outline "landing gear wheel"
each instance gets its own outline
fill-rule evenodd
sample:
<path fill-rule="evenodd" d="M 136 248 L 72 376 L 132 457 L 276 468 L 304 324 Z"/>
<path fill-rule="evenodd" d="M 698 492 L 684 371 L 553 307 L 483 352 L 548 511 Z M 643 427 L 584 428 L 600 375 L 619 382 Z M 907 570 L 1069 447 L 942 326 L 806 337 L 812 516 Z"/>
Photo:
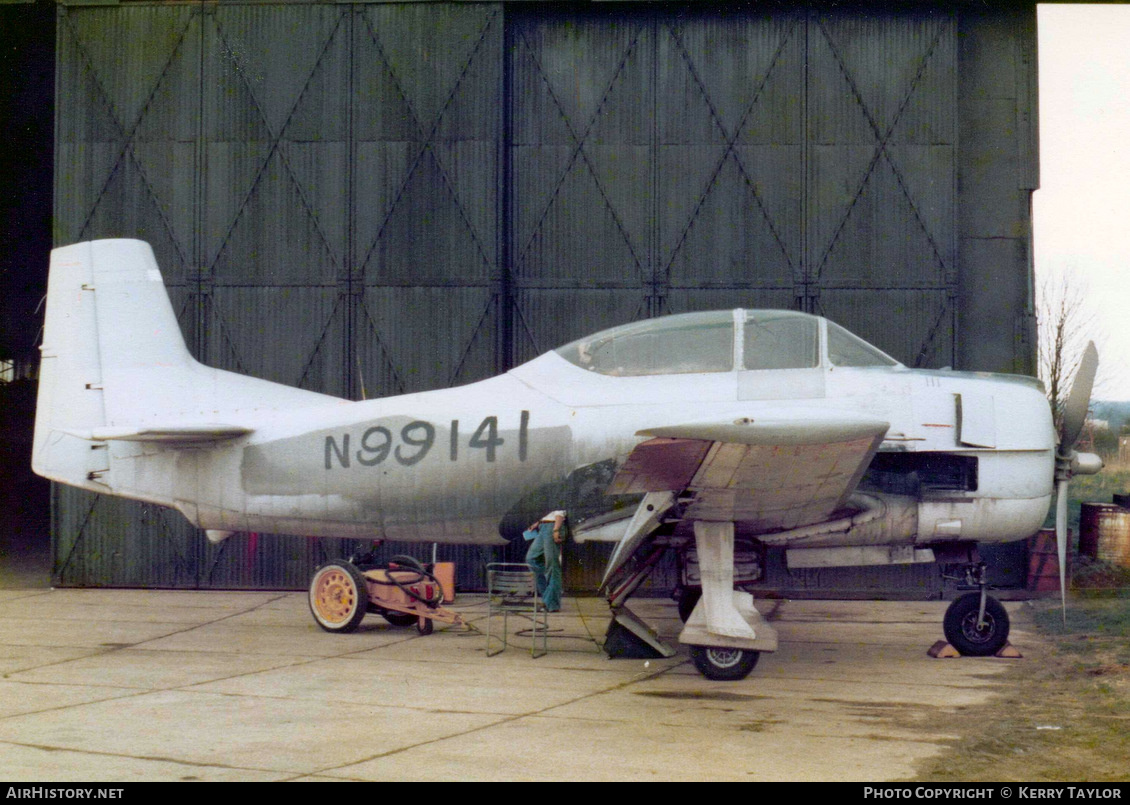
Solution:
<path fill-rule="evenodd" d="M 689 618 L 702 595 L 701 588 L 683 588 L 677 604 L 678 612 L 680 619 L 685 623 Z"/>
<path fill-rule="evenodd" d="M 368 610 L 368 588 L 364 577 L 354 565 L 344 560 L 327 564 L 317 569 L 310 584 L 308 601 L 312 615 L 320 627 L 328 632 L 343 633 L 353 632 L 361 622 Z"/>
<path fill-rule="evenodd" d="M 947 610 L 944 617 L 943 628 L 946 639 L 964 656 L 990 656 L 995 654 L 1006 644 L 1010 628 L 1008 615 L 1002 604 L 992 597 L 986 597 L 984 623 L 978 627 L 978 614 L 980 603 L 980 593 L 967 593 L 954 601 Z"/>
<path fill-rule="evenodd" d="M 406 627 L 411 626 L 417 623 L 418 617 L 414 615 L 382 609 L 378 612 L 387 622 L 394 626 L 401 627 Z"/>
<path fill-rule="evenodd" d="M 761 652 L 727 647 L 711 646 L 690 646 L 691 657 L 696 667 L 707 679 L 723 681 L 734 681 L 744 679 L 755 668 Z"/>
<path fill-rule="evenodd" d="M 434 624 L 433 619 L 421 616 L 416 621 L 416 628 L 420 635 L 425 636 L 431 634 L 434 628 Z"/>

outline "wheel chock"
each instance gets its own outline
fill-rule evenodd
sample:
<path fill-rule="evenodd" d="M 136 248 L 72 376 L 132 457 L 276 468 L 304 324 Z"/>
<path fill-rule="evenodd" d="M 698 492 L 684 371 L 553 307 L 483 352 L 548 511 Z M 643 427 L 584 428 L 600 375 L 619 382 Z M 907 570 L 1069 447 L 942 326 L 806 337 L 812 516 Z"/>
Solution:
<path fill-rule="evenodd" d="M 931 657 L 939 659 L 953 658 L 957 658 L 962 656 L 958 650 L 946 641 L 940 640 L 933 644 L 927 653 Z"/>
<path fill-rule="evenodd" d="M 954 646 L 943 640 L 939 640 L 933 644 L 927 653 L 931 657 L 939 659 L 956 658 L 963 656 Z M 1018 659 L 1024 657 L 1011 643 L 1006 642 L 1004 646 L 996 652 L 995 657 L 1009 659 Z"/>

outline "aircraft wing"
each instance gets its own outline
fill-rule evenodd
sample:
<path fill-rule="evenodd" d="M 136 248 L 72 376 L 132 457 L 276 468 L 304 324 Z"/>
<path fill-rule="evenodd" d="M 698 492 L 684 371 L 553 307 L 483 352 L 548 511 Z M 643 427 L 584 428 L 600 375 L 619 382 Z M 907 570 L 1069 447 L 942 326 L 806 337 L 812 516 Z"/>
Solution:
<path fill-rule="evenodd" d="M 720 423 L 693 423 L 641 430 L 637 435 L 652 437 L 634 447 L 607 490 L 611 495 L 667 491 L 695 493 L 683 517 L 691 520 L 744 521 L 763 531 L 794 528 L 826 520 L 854 490 L 890 426 L 886 421 L 855 416 L 815 416 L 800 415 Z"/>

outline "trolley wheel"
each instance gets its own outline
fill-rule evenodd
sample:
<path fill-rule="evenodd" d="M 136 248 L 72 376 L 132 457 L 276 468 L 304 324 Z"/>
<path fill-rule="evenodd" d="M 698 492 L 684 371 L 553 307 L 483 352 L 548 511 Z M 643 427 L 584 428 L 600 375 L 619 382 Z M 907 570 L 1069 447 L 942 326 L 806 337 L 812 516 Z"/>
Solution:
<path fill-rule="evenodd" d="M 417 618 L 416 627 L 419 634 L 425 636 L 431 634 L 434 629 L 434 623 L 433 619 L 421 616 Z"/>
<path fill-rule="evenodd" d="M 368 609 L 368 588 L 364 577 L 354 565 L 346 561 L 327 563 L 316 570 L 309 588 L 309 606 L 315 621 L 324 630 L 337 633 L 348 633 L 354 631 L 362 621 Z"/>

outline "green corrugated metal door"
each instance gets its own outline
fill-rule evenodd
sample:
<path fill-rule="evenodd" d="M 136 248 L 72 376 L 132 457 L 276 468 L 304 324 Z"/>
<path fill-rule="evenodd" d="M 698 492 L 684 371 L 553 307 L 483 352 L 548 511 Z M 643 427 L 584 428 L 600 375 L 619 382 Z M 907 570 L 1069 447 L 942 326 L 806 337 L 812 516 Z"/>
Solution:
<path fill-rule="evenodd" d="M 374 396 L 446 386 L 487 376 L 496 369 L 497 171 L 502 15 L 496 5 L 339 6 L 315 4 L 147 6 L 61 9 L 59 33 L 60 93 L 56 241 L 63 244 L 98 237 L 137 236 L 153 243 L 193 353 L 208 364 L 340 396 Z M 271 535 L 240 535 L 216 548 L 172 511 L 60 488 L 56 489 L 55 580 L 68 584 L 293 588 L 304 586 L 314 565 L 327 557 L 352 553 L 351 541 L 311 541 Z"/>
<path fill-rule="evenodd" d="M 957 26 L 955 12 L 932 9 L 876 13 L 711 6 L 439 4 L 279 4 L 62 7 L 60 14 L 56 242 L 111 236 L 141 237 L 153 243 L 193 352 L 211 364 L 354 399 L 436 388 L 479 379 L 596 329 L 663 313 L 726 307 L 798 307 L 829 315 L 911 364 L 954 363 Z M 213 549 L 175 513 L 62 489 L 56 491 L 56 577 L 61 583 L 299 587 L 322 555 L 348 553 L 352 544 L 241 536 Z M 440 553 L 476 579 L 479 552 L 445 547 Z M 595 550 L 577 555 L 585 587 L 603 567 Z"/>
<path fill-rule="evenodd" d="M 198 343 L 202 360 L 215 366 L 333 395 L 349 394 L 345 350 L 349 321 L 347 230 L 348 226 L 350 13 L 348 7 L 317 5 L 237 5 L 212 7 L 201 13 L 202 43 L 197 215 L 199 263 L 191 279 L 200 335 Z M 271 535 L 238 535 L 217 548 L 196 540 L 199 553 L 198 584 L 219 587 L 303 587 L 318 561 L 352 550 L 349 541 L 309 541 Z"/>
<path fill-rule="evenodd" d="M 833 319 L 912 366 L 953 366 L 957 283 L 955 211 L 957 118 L 952 111 L 957 90 L 956 16 L 952 13 L 883 10 L 882 14 L 862 11 L 812 13 L 808 28 L 808 81 L 807 254 L 806 289 L 812 310 Z"/>
<path fill-rule="evenodd" d="M 625 13 L 575 7 L 553 11 L 518 8 L 509 21 L 511 226 L 508 239 L 515 292 L 515 354 L 520 360 L 602 326 L 666 312 L 722 307 L 801 307 L 829 315 L 914 365 L 952 364 L 954 338 L 956 126 L 952 105 L 956 90 L 956 17 L 948 14 L 778 11 L 770 15 L 743 7 Z"/>
<path fill-rule="evenodd" d="M 508 241 L 515 300 L 515 357 L 519 361 L 601 327 L 662 313 L 735 306 L 792 307 L 802 270 L 802 187 L 804 18 L 784 11 L 771 16 L 746 10 L 620 11 L 574 7 L 553 11 L 519 6 L 508 22 L 508 62 L 511 82 L 508 155 L 511 195 Z"/>
<path fill-rule="evenodd" d="M 385 396 L 462 384 L 489 376 L 505 366 L 496 353 L 501 310 L 498 226 L 503 16 L 500 5 L 478 4 L 358 5 L 354 17 L 352 133 L 354 153 L 350 291 L 354 298 L 351 343 L 356 362 L 355 395 Z M 493 559 L 492 550 L 461 546 L 438 546 L 438 559 L 456 562 L 458 583 L 463 589 L 485 585 L 485 564 Z M 382 548 L 382 557 L 401 553 L 429 559 L 431 546 L 390 542 Z"/>
<path fill-rule="evenodd" d="M 55 241 L 61 244 L 99 237 L 137 236 L 151 242 L 161 264 L 185 332 L 194 333 L 195 321 L 187 279 L 197 262 L 195 247 L 198 116 L 196 108 L 182 100 L 200 96 L 200 14 L 188 7 L 140 7 L 127 9 L 61 9 L 58 25 L 57 78 Z M 55 581 L 62 584 L 147 585 L 193 585 L 196 575 L 200 537 L 178 513 L 57 486 L 53 489 Z"/>
<path fill-rule="evenodd" d="M 368 395 L 378 396 L 452 386 L 489 376 L 499 368 L 495 356 L 498 310 L 498 142 L 502 116 L 500 105 L 503 20 L 500 6 L 480 4 L 363 5 L 355 14 L 352 128 L 354 143 L 351 288 L 357 299 L 354 339 Z"/>

